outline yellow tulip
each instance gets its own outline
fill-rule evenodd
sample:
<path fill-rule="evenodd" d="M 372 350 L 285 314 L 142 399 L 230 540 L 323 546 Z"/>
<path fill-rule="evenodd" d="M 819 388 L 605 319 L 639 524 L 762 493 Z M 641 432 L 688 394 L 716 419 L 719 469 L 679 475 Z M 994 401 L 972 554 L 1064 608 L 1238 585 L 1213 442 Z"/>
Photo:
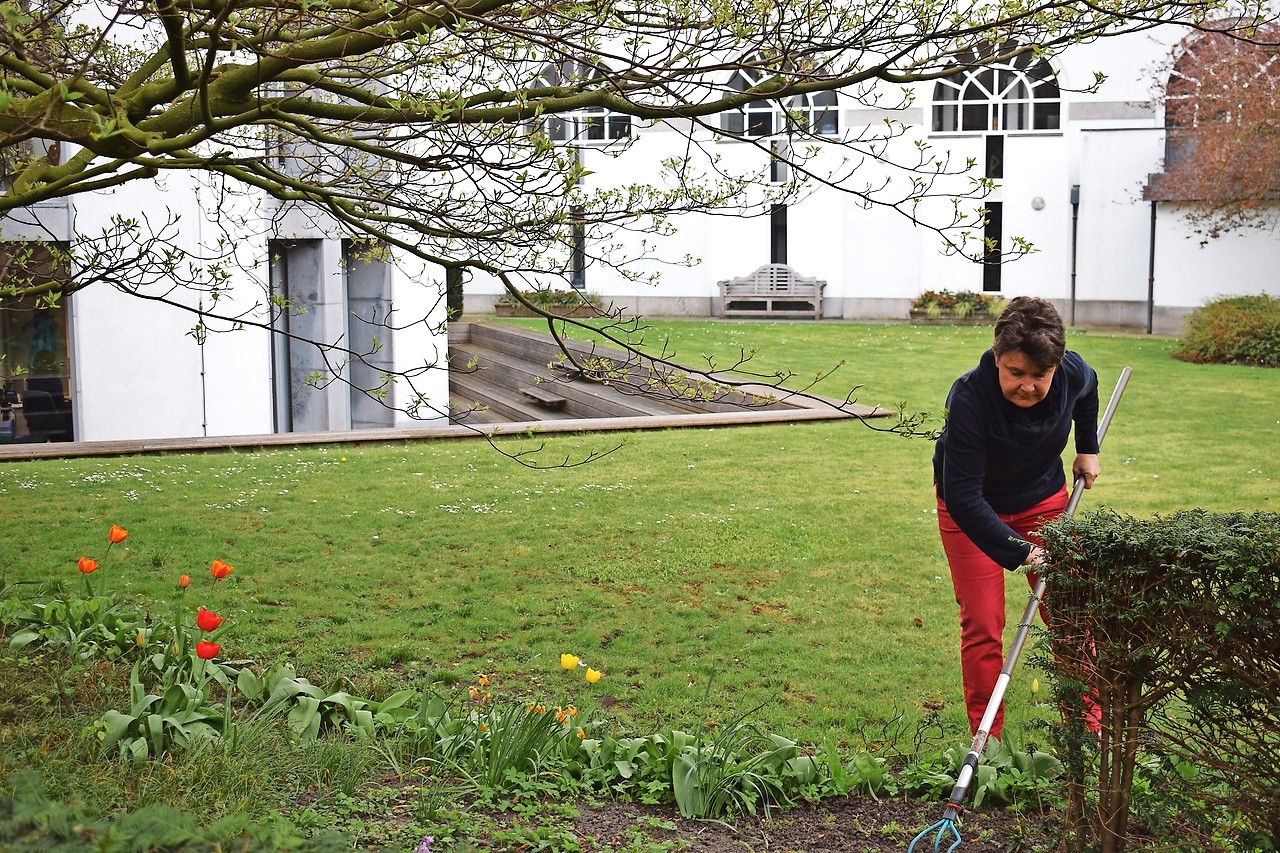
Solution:
<path fill-rule="evenodd" d="M 588 668 L 585 675 L 586 682 L 594 684 L 602 678 L 602 673 L 594 669 Z"/>
<path fill-rule="evenodd" d="M 1038 678 L 1033 678 L 1031 686 L 1031 690 L 1033 697 L 1039 692 L 1039 685 Z"/>
<path fill-rule="evenodd" d="M 561 654 L 560 659 L 562 668 L 566 670 L 571 670 L 575 668 L 579 665 L 579 658 L 574 655 L 565 653 L 567 654 Z"/>

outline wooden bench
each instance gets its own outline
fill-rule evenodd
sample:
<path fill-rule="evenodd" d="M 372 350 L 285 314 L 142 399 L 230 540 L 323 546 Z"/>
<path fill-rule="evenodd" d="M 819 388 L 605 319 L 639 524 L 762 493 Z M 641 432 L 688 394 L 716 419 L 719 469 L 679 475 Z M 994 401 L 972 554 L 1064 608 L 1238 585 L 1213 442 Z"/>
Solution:
<path fill-rule="evenodd" d="M 519 389 L 522 395 L 549 409 L 563 409 L 566 403 L 566 399 L 555 392 L 538 386 L 526 386 Z"/>
<path fill-rule="evenodd" d="M 820 319 L 825 281 L 801 275 L 787 264 L 766 264 L 749 275 L 720 281 L 719 317 L 791 317 Z"/>

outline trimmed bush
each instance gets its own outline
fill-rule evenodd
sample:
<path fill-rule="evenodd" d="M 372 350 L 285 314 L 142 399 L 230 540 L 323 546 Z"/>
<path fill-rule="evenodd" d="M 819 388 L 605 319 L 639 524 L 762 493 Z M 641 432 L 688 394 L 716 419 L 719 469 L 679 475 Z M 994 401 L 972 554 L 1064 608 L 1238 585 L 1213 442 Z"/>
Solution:
<path fill-rule="evenodd" d="M 1210 302 L 1189 314 L 1178 348 L 1173 354 L 1176 359 L 1195 363 L 1225 363 L 1275 367 L 1280 365 L 1280 298 L 1263 294 L 1223 298 Z"/>
<path fill-rule="evenodd" d="M 1038 658 L 1055 673 L 1054 694 L 1066 716 L 1064 761 L 1068 769 L 1069 824 L 1082 851 L 1090 839 L 1102 853 L 1124 850 L 1137 761 L 1149 755 L 1165 769 L 1166 805 L 1185 824 L 1202 824 L 1205 851 L 1219 848 L 1210 842 L 1211 824 L 1203 819 L 1216 808 L 1234 814 L 1235 837 L 1221 845 L 1233 850 L 1276 850 L 1280 838 L 1280 688 L 1280 514 L 1184 512 L 1138 520 L 1105 510 L 1053 522 L 1043 529 L 1050 560 L 1047 579 L 1053 653 Z M 1092 696 L 1100 713 L 1091 726 L 1082 696 Z"/>

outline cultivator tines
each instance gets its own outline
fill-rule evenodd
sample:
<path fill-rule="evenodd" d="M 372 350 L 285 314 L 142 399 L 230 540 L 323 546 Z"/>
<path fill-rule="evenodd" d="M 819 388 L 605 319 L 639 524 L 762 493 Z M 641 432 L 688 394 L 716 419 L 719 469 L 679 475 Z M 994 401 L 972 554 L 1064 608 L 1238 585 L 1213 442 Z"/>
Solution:
<path fill-rule="evenodd" d="M 935 853 L 952 853 L 964 842 L 953 817 L 959 810 L 949 804 L 943 818 L 925 829 L 916 836 L 908 849 L 908 853 L 917 853 L 917 847 L 922 841 L 927 845 L 927 839 L 932 836 L 933 840 L 932 849 Z M 920 853 L 924 851 L 926 847 L 920 847 Z M 949 844 L 944 849 L 943 844 Z"/>

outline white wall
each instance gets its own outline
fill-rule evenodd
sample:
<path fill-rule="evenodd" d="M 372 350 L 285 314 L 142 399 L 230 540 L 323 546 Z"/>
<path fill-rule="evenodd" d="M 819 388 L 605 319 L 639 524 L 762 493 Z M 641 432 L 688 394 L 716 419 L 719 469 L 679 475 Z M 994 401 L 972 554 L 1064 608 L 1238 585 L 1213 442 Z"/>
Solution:
<path fill-rule="evenodd" d="M 1014 234 L 1031 241 L 1038 251 L 1003 267 L 1002 292 L 1006 295 L 1037 294 L 1071 305 L 1073 281 L 1080 323 L 1146 325 L 1151 211 L 1141 192 L 1149 174 L 1160 171 L 1164 145 L 1160 111 L 1152 96 L 1165 79 L 1172 52 L 1188 33 L 1182 26 L 1164 27 L 1075 45 L 1055 61 L 1063 98 L 1061 131 L 1005 136 L 1005 176 L 989 200 L 1003 202 L 1005 250 Z M 982 289 L 982 267 L 943 252 L 941 239 L 928 229 L 886 208 L 866 208 L 838 189 L 819 187 L 789 209 L 789 262 L 801 273 L 827 279 L 825 316 L 905 319 L 908 302 L 925 289 Z M 691 269 L 667 267 L 658 285 L 639 285 L 593 267 L 587 287 L 640 313 L 713 315 L 716 280 L 749 272 L 770 259 L 768 217 L 676 216 L 677 236 L 656 240 L 660 256 L 675 259 L 691 254 L 702 262 Z M 1182 238 L 1175 213 L 1163 214 L 1158 237 L 1157 315 L 1166 305 L 1174 318 L 1165 326 L 1177 332 L 1177 316 L 1212 292 L 1250 292 L 1266 285 L 1259 277 L 1273 262 L 1276 241 L 1258 233 L 1237 235 L 1220 251 Z M 632 149 L 615 161 L 588 150 L 592 185 L 607 186 L 638 175 L 652 176 L 661 157 L 678 155 L 686 144 L 680 134 L 662 125 L 640 129 Z M 972 156 L 981 167 L 984 143 L 981 134 L 931 134 L 927 127 L 933 84 L 915 85 L 916 105 L 894 116 L 915 124 L 897 144 L 908 148 L 920 140 L 959 163 Z M 764 155 L 747 142 L 727 140 L 706 146 L 731 170 L 765 162 Z M 841 120 L 875 124 L 882 115 L 844 98 Z M 948 199 L 924 202 L 917 212 L 934 224 L 950 217 Z M 872 163 L 849 178 L 851 188 L 873 183 L 886 172 Z M 1072 186 L 1081 188 L 1078 211 L 1071 204 Z M 1099 70 L 1107 76 L 1099 87 L 1090 89 Z M 967 188 L 965 178 L 951 184 L 957 194 Z M 468 311 L 484 308 L 482 301 L 468 299 Z M 1230 275 L 1212 272 L 1217 264 Z M 964 202 L 967 211 L 981 202 Z"/>
<path fill-rule="evenodd" d="M 1155 275 L 1154 280 L 1156 303 L 1167 308 L 1193 309 L 1218 296 L 1265 292 L 1280 296 L 1280 216 L 1273 217 L 1270 227 L 1237 230 L 1209 240 L 1196 232 L 1183 217 L 1185 208 L 1177 204 L 1161 203 L 1157 210 Z"/>
<path fill-rule="evenodd" d="M 394 369 L 411 376 L 396 380 L 389 403 L 396 408 L 394 425 L 402 427 L 420 426 L 447 421 L 447 406 L 449 398 L 447 363 L 448 347 L 447 334 L 444 330 L 444 269 L 425 264 L 414 257 L 398 252 L 394 256 L 392 287 L 396 312 L 392 317 L 393 326 L 416 320 L 394 331 Z M 419 396 L 428 404 L 409 411 Z"/>
<path fill-rule="evenodd" d="M 71 312 L 73 408 L 78 441 L 271 432 L 269 354 L 267 333 L 250 329 L 209 334 L 201 348 L 193 331 L 201 318 L 194 312 L 118 291 L 105 284 L 94 284 L 76 293 L 69 302 Z M 175 243 L 194 254 L 211 249 L 220 233 L 211 227 L 198 204 L 203 193 L 190 173 L 167 174 L 162 183 L 138 181 L 118 191 L 90 194 L 74 198 L 76 235 L 90 238 L 102 232 L 114 215 L 145 216 L 158 225 L 169 211 L 182 217 Z M 256 259 L 248 242 L 236 245 L 243 270 L 235 270 L 230 288 L 215 305 L 206 294 L 204 308 L 232 314 L 263 303 L 265 245 Z M 150 295 L 162 295 L 190 308 L 198 308 L 201 297 L 162 280 L 143 290 Z M 210 328 L 228 328 L 228 324 L 206 319 Z"/>

